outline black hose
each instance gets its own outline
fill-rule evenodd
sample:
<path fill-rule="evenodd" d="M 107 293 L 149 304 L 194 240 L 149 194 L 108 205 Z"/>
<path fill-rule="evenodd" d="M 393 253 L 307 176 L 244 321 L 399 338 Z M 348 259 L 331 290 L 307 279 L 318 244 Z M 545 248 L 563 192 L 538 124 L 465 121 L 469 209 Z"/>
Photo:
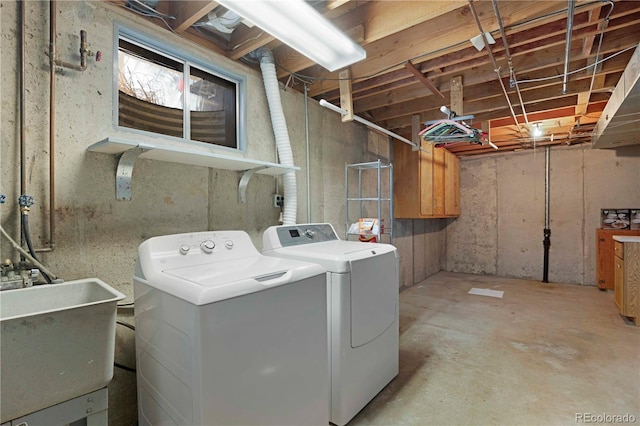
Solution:
<path fill-rule="evenodd" d="M 114 366 L 127 371 L 136 373 L 136 369 L 131 367 L 126 366 L 118 363 L 119 362 L 114 362 Z"/>
<path fill-rule="evenodd" d="M 125 321 L 116 320 L 116 323 L 126 327 L 130 329 L 135 331 L 135 326 L 131 324 L 124 322 Z"/>
<path fill-rule="evenodd" d="M 22 213 L 21 218 L 22 228 L 25 241 L 27 245 L 29 252 L 33 258 L 39 262 L 40 261 L 36 255 L 35 251 L 33 248 L 29 230 L 28 214 Z M 51 284 L 52 282 L 51 278 L 44 272 L 40 271 L 42 275 L 48 284 Z"/>
<path fill-rule="evenodd" d="M 136 369 L 131 367 L 126 366 L 118 363 L 119 362 L 114 362 L 114 366 L 115 366 L 124 370 L 132 372 L 136 372 Z M 116 320 L 116 324 L 118 324 L 135 331 L 135 326 L 126 322 L 118 320 Z"/>
<path fill-rule="evenodd" d="M 30 236 L 28 221 L 28 214 L 23 213 L 21 216 L 23 233 L 29 252 L 33 258 L 39 261 L 39 260 L 35 253 Z"/>

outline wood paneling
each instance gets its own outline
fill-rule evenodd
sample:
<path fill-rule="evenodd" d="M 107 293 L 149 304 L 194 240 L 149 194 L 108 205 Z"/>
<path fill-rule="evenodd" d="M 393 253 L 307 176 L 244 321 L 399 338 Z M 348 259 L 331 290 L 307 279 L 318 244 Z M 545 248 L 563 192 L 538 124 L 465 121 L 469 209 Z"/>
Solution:
<path fill-rule="evenodd" d="M 460 215 L 460 174 L 459 159 L 444 148 L 437 148 L 426 142 L 422 142 L 422 150 L 413 152 L 409 145 L 397 142 L 394 146 L 394 218 L 435 218 L 456 217 Z"/>

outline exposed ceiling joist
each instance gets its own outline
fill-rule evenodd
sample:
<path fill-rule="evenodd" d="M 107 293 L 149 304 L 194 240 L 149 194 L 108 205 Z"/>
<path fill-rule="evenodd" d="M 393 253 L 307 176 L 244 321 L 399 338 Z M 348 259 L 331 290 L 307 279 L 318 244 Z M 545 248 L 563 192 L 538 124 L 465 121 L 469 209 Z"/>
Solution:
<path fill-rule="evenodd" d="M 530 122 L 554 119 L 561 125 L 550 124 L 558 134 L 544 143 L 561 143 L 562 138 L 571 143 L 587 142 L 594 125 L 593 120 L 598 118 L 631 57 L 631 51 L 640 41 L 640 2 L 627 0 L 600 1 L 578 0 L 573 18 L 572 47 L 569 64 L 568 93 L 562 94 L 562 80 L 556 77 L 563 74 L 567 25 L 567 1 L 496 0 L 505 31 L 508 46 L 504 46 L 499 31 L 498 19 L 491 0 L 473 0 L 483 30 L 492 33 L 496 42 L 491 47 L 499 73 L 483 51 L 479 51 L 468 41 L 479 34 L 467 0 L 446 1 L 430 0 L 330 0 L 321 2 L 309 1 L 311 5 L 365 48 L 368 58 L 349 67 L 349 83 L 353 115 L 366 117 L 376 124 L 412 140 L 416 120 L 426 121 L 441 118 L 440 105 L 451 105 L 456 93 L 451 80 L 459 76 L 465 84 L 461 107 L 465 114 L 474 115 L 473 128 L 491 128 L 502 150 L 520 149 L 531 145 L 525 128 L 521 138 L 508 108 L 513 108 L 517 118 L 522 114 L 512 79 L 517 78 L 520 93 Z M 306 86 L 309 96 L 317 100 L 325 99 L 333 104 L 341 103 L 339 71 L 330 73 L 259 29 L 242 24 L 230 35 L 219 35 L 195 24 L 204 19 L 218 4 L 213 1 L 159 0 L 156 9 L 166 17 L 145 16 L 138 18 L 157 24 L 164 32 L 168 21 L 176 36 L 191 40 L 212 51 L 251 66 L 243 57 L 265 45 L 273 51 L 280 80 L 302 93 Z M 459 155 L 475 155 L 492 152 L 493 148 L 476 145 L 453 144 L 446 148 Z M 134 12 L 125 0 L 105 0 L 109 3 Z M 502 93 L 501 83 L 505 86 L 510 101 Z M 513 63 L 507 64 L 506 47 Z M 516 74 L 510 75 L 510 64 Z"/>

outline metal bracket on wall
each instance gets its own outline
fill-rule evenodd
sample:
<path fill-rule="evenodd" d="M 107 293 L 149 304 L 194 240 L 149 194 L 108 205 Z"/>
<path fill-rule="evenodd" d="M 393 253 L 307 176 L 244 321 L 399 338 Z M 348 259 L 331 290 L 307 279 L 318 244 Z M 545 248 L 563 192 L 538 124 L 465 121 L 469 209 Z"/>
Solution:
<path fill-rule="evenodd" d="M 297 171 L 301 168 L 294 166 L 289 166 L 252 159 L 237 155 L 228 155 L 210 151 L 209 147 L 202 147 L 198 148 L 161 143 L 144 143 L 118 138 L 107 138 L 88 147 L 88 151 L 120 156 L 116 172 L 116 199 L 130 201 L 132 196 L 132 175 L 135 162 L 142 155 L 144 159 L 156 160 L 188 165 L 235 171 L 241 174 L 238 199 L 240 203 L 246 202 L 246 188 L 251 177 L 256 173 L 266 175 L 277 176 L 285 173 Z"/>
<path fill-rule="evenodd" d="M 149 150 L 136 147 L 127 150 L 121 154 L 116 171 L 116 200 L 130 201 L 132 196 L 132 175 L 135 162 L 139 156 Z"/>
<path fill-rule="evenodd" d="M 238 202 L 242 204 L 246 203 L 246 189 L 251 178 L 257 171 L 263 170 L 267 168 L 267 166 L 258 167 L 241 172 L 242 176 L 240 179 L 238 189 Z"/>

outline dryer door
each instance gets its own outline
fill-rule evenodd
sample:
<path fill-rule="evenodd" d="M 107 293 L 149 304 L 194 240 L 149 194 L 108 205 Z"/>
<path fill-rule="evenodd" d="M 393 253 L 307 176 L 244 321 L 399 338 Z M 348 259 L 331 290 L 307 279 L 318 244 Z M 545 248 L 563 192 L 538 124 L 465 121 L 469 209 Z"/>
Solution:
<path fill-rule="evenodd" d="M 398 279 L 398 263 L 395 250 L 384 253 L 351 261 L 351 346 L 355 348 L 363 345 L 375 339 L 394 323 L 398 315 L 397 308 L 399 294 Z"/>

